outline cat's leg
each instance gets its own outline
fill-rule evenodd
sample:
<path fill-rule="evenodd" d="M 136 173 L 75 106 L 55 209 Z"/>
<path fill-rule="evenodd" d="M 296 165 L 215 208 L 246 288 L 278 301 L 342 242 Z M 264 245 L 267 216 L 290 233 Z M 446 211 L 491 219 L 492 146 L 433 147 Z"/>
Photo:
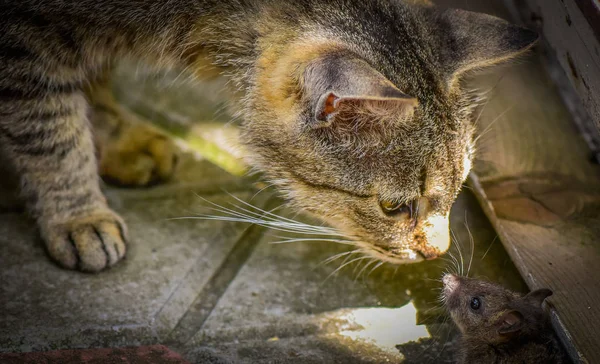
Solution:
<path fill-rule="evenodd" d="M 0 88 L 0 140 L 21 177 L 22 191 L 30 213 L 35 217 L 49 255 L 64 267 L 92 272 L 96 272 L 113 265 L 126 255 L 126 228 L 121 218 L 109 209 L 100 188 L 92 136 L 88 119 L 88 103 L 84 94 L 76 84 L 53 84 L 44 85 L 29 83 L 16 84 L 6 81 Z"/>
<path fill-rule="evenodd" d="M 102 76 L 96 79 L 86 91 L 92 107 L 92 113 L 91 117 L 94 130 L 94 136 L 98 150 L 100 174 L 107 182 L 127 186 L 143 186 L 153 184 L 167 180 L 173 175 L 178 159 L 178 149 L 172 139 L 151 125 L 142 121 L 135 115 L 119 105 L 114 98 L 110 83 L 110 71 L 106 70 Z"/>

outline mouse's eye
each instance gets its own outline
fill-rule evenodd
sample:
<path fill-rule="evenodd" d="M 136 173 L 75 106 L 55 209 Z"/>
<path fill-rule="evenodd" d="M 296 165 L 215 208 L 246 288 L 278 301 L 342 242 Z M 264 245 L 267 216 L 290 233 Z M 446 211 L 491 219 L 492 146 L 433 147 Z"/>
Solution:
<path fill-rule="evenodd" d="M 473 297 L 470 302 L 470 306 L 472 310 L 476 311 L 480 309 L 481 307 L 481 299 L 478 297 Z"/>

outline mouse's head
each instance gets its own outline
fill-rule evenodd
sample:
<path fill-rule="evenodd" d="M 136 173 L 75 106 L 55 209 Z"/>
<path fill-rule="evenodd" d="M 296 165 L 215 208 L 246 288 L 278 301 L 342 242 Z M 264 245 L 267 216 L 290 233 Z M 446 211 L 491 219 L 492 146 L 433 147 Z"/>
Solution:
<path fill-rule="evenodd" d="M 442 280 L 444 285 L 442 296 L 453 320 L 465 338 L 471 338 L 490 343 L 500 343 L 505 342 L 516 336 L 522 337 L 538 333 L 546 327 L 547 318 L 542 308 L 542 302 L 553 293 L 547 289 L 540 289 L 523 296 L 506 289 L 499 285 L 476 279 L 458 276 L 453 274 L 446 274 Z"/>

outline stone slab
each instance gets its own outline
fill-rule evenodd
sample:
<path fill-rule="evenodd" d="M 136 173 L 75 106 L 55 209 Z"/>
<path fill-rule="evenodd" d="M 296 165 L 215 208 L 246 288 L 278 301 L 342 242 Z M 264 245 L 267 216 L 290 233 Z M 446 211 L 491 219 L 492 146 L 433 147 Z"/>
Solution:
<path fill-rule="evenodd" d="M 190 364 L 179 355 L 161 344 L 151 346 L 116 348 L 89 349 L 73 350 L 60 350 L 45 352 L 0 354 L 0 362 L 4 364 L 114 364 L 119 364 L 123 363 L 134 364 Z"/>
<path fill-rule="evenodd" d="M 112 269 L 96 276 L 61 269 L 47 258 L 33 222 L 20 213 L 7 210 L 0 214 L 0 332 L 0 351 L 31 351 L 57 349 L 152 344 L 167 336 L 229 254 L 249 225 L 198 220 L 169 220 L 177 217 L 192 216 L 208 204 L 196 195 L 206 193 L 210 184 L 214 191 L 205 195 L 217 202 L 233 198 L 222 190 L 233 179 L 221 170 L 208 168 L 199 160 L 193 170 L 201 170 L 206 181 L 195 184 L 182 178 L 169 185 L 143 190 L 107 189 L 109 204 L 127 220 L 131 238 L 127 258 Z M 238 198 L 251 198 L 253 192 L 236 192 Z M 267 199 L 266 195 L 255 198 L 253 202 L 260 206 Z M 247 191 L 252 186 L 245 184 Z"/>

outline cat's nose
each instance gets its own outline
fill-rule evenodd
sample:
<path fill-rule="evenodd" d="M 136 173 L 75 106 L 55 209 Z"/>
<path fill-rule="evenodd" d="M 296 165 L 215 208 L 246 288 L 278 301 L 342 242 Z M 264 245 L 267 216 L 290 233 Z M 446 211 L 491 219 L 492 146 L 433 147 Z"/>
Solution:
<path fill-rule="evenodd" d="M 450 246 L 449 221 L 448 216 L 441 216 L 429 216 L 422 224 L 422 231 L 426 239 L 426 245 L 421 252 L 427 259 L 433 259 L 447 251 Z"/>

